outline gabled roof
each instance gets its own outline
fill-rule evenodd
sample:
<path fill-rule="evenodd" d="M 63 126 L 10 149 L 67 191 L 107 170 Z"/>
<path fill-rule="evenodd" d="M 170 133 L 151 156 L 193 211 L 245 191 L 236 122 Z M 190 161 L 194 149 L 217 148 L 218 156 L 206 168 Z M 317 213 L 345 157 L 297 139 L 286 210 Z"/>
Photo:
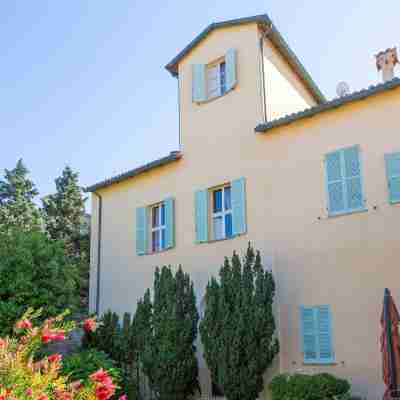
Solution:
<path fill-rule="evenodd" d="M 83 189 L 88 192 L 95 192 L 96 190 L 104 188 L 123 181 L 156 168 L 160 167 L 178 160 L 182 158 L 182 153 L 178 151 L 173 151 L 167 156 L 153 161 L 146 164 L 113 177 L 107 179 L 92 185 Z"/>
<path fill-rule="evenodd" d="M 323 104 L 303 110 L 299 112 L 291 114 L 285 116 L 269 122 L 260 124 L 254 130 L 259 133 L 263 133 L 271 130 L 275 128 L 291 124 L 302 119 L 309 118 L 321 113 L 335 109 L 356 101 L 362 100 L 368 97 L 392 90 L 400 87 L 400 78 L 395 78 L 385 83 L 381 83 L 363 90 L 355 92 L 343 97 L 337 98 Z"/>
<path fill-rule="evenodd" d="M 210 33 L 216 29 L 240 25 L 250 23 L 257 23 L 265 27 L 268 37 L 277 48 L 311 93 L 318 104 L 324 103 L 326 100 L 324 96 L 295 54 L 290 48 L 282 36 L 273 24 L 268 15 L 266 14 L 212 23 L 197 36 L 176 56 L 164 67 L 174 76 L 178 76 L 178 65 L 180 61 Z"/>

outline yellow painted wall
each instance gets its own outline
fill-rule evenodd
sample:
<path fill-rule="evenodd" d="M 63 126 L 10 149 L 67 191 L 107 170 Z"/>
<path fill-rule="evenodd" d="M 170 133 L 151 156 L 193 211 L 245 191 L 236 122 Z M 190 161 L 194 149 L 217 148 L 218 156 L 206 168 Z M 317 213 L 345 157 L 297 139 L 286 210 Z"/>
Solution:
<path fill-rule="evenodd" d="M 273 120 L 295 112 L 303 110 L 317 104 L 303 84 L 274 46 L 269 39 L 263 41 L 264 68 L 265 82 L 265 94 L 267 110 L 267 120 Z"/>
<path fill-rule="evenodd" d="M 384 153 L 400 150 L 399 126 L 396 118 L 400 103 L 400 89 L 395 90 L 264 134 L 256 134 L 253 129 L 262 117 L 259 63 L 260 59 L 257 28 L 255 24 L 215 31 L 184 59 L 179 68 L 180 83 L 182 148 L 184 155 L 181 160 L 99 191 L 103 198 L 103 224 L 102 235 L 100 305 L 101 313 L 110 308 L 120 313 L 134 311 L 137 300 L 152 283 L 155 266 L 182 264 L 194 281 L 199 304 L 209 277 L 217 274 L 224 257 L 235 250 L 244 251 L 249 240 L 262 252 L 265 265 L 272 268 L 276 278 L 278 296 L 276 304 L 281 344 L 280 358 L 275 368 L 285 372 L 303 369 L 325 370 L 350 379 L 354 385 L 354 391 L 372 399 L 381 394 L 379 339 L 379 320 L 384 287 L 390 287 L 400 304 L 400 280 L 398 232 L 400 208 L 388 204 L 384 163 Z M 246 177 L 248 231 L 246 235 L 227 240 L 204 244 L 195 244 L 194 221 L 194 192 L 239 178 Z M 326 152 L 357 144 L 361 146 L 367 212 L 333 218 L 327 218 L 323 157 Z M 135 256 L 135 209 L 158 202 L 170 196 L 176 199 L 176 247 L 162 253 L 144 256 Z M 303 365 L 300 345 L 298 307 L 302 305 L 330 304 L 333 316 L 333 336 L 336 364 L 322 368 Z M 191 63 L 208 63 L 232 47 L 238 51 L 238 84 L 235 90 L 211 102 L 199 105 L 191 103 Z M 97 199 L 93 196 L 91 283 L 90 306 L 94 310 L 97 237 Z M 200 357 L 201 381 L 207 382 L 206 366 Z M 302 88 L 300 96 L 306 98 Z"/>

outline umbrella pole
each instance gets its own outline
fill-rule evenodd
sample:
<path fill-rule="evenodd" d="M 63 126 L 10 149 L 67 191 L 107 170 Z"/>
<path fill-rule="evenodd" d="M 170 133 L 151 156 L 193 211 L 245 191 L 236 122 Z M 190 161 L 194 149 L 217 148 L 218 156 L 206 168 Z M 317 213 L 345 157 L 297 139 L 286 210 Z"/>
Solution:
<path fill-rule="evenodd" d="M 395 357 L 393 349 L 392 340 L 391 322 L 389 310 L 390 291 L 386 287 L 384 298 L 384 315 L 386 330 L 386 334 L 388 346 L 389 354 L 390 369 L 391 379 L 391 385 L 390 390 L 396 392 L 396 398 L 397 396 L 397 381 Z"/>

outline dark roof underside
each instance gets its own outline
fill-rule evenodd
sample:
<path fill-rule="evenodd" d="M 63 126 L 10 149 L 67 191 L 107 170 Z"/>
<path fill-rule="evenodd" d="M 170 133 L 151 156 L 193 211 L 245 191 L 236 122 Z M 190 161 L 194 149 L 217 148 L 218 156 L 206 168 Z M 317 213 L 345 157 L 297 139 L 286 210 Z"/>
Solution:
<path fill-rule="evenodd" d="M 379 84 L 348 95 L 340 98 L 336 98 L 328 102 L 296 113 L 290 114 L 281 118 L 265 123 L 258 125 L 255 129 L 256 132 L 263 133 L 271 130 L 275 128 L 291 124 L 299 120 L 312 117 L 321 113 L 335 109 L 356 101 L 362 100 L 368 97 L 400 87 L 400 78 L 395 78 L 388 82 Z"/>
<path fill-rule="evenodd" d="M 267 28 L 268 36 L 272 42 L 277 48 L 300 78 L 311 93 L 318 104 L 324 103 L 326 100 L 324 96 L 307 71 L 276 28 L 267 14 L 254 16 L 230 20 L 211 24 L 197 36 L 175 57 L 164 67 L 174 76 L 178 75 L 177 71 L 179 62 L 212 31 L 219 28 L 229 27 L 249 23 L 257 23 L 266 27 Z"/>
<path fill-rule="evenodd" d="M 163 166 L 170 163 L 178 160 L 182 158 L 182 153 L 177 151 L 173 151 L 167 156 L 156 160 L 141 166 L 105 180 L 90 186 L 84 189 L 87 192 L 94 192 L 99 189 L 102 189 L 106 187 L 120 182 L 156 168 Z"/>

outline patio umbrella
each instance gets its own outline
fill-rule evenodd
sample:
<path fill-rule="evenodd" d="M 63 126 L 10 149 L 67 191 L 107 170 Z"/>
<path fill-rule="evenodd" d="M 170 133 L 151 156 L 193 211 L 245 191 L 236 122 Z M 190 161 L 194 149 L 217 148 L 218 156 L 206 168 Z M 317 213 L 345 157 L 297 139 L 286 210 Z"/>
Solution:
<path fill-rule="evenodd" d="M 383 308 L 381 319 L 382 332 L 381 337 L 381 347 L 383 366 L 383 380 L 387 387 L 383 399 L 386 400 L 399 397 L 400 373 L 400 344 L 399 329 L 400 317 L 397 309 L 389 290 L 385 289 Z"/>

